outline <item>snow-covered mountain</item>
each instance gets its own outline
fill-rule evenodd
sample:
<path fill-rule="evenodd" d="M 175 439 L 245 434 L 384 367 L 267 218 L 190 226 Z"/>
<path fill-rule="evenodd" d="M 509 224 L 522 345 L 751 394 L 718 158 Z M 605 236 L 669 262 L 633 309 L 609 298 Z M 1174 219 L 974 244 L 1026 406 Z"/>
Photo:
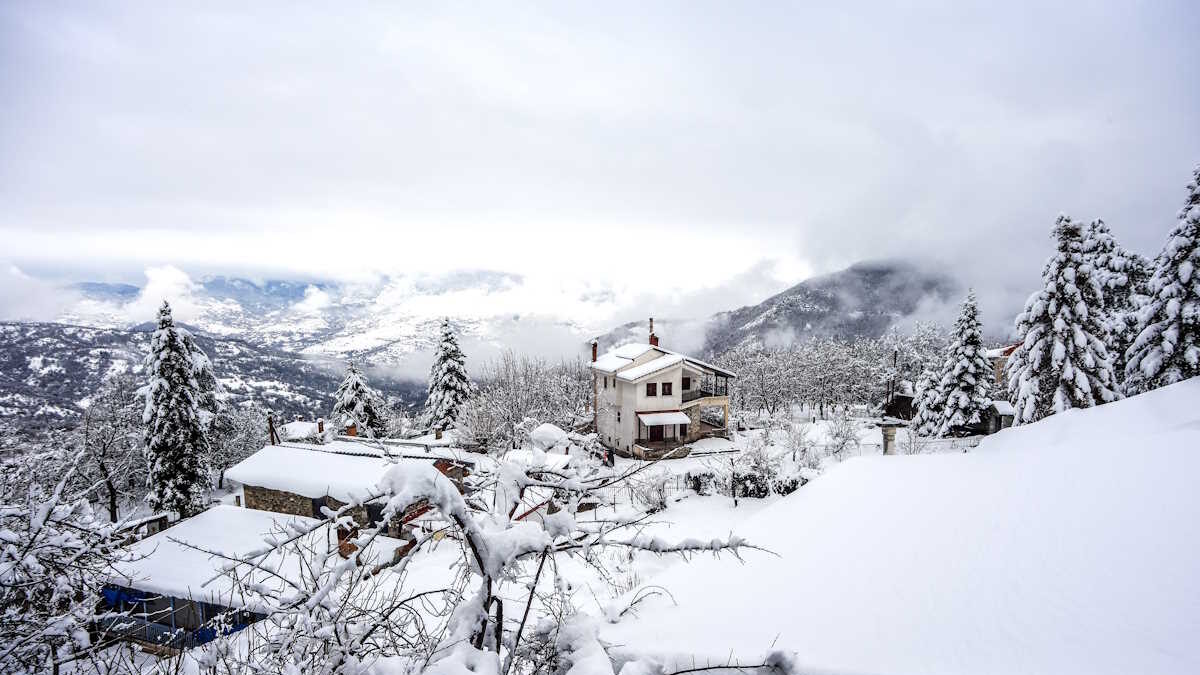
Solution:
<path fill-rule="evenodd" d="M 23 437 L 36 438 L 76 425 L 91 396 L 105 377 L 115 373 L 139 373 L 149 344 L 150 326 L 130 330 L 96 328 L 53 323 L 22 323 L 0 322 L 0 448 Z M 303 357 L 232 337 L 213 337 L 196 330 L 199 343 L 211 358 L 219 381 L 231 404 L 252 400 L 286 418 L 296 414 L 311 417 L 327 414 L 332 404 L 332 395 L 342 375 L 341 362 Z M 387 372 L 371 372 L 371 383 L 387 394 L 413 401 L 420 399 L 420 388 L 387 376 Z"/>
<path fill-rule="evenodd" d="M 214 276 L 193 283 L 185 277 L 170 285 L 170 298 L 176 315 L 206 334 L 239 338 L 247 342 L 318 358 L 363 360 L 379 366 L 409 366 L 412 373 L 421 372 L 424 363 L 412 363 L 411 357 L 431 349 L 439 320 L 450 315 L 465 341 L 485 344 L 497 350 L 534 334 L 571 346 L 582 344 L 586 328 L 570 317 L 581 315 L 578 305 L 589 302 L 583 297 L 555 298 L 555 310 L 545 312 L 545 299 L 536 296 L 520 276 L 487 270 L 454 272 L 446 275 L 384 277 L 361 283 L 282 280 L 253 281 L 245 278 Z M 56 319 L 60 323 L 115 329 L 131 329 L 148 319 L 162 297 L 153 297 L 158 289 L 120 284 L 86 283 L 73 286 L 79 299 Z"/>
<path fill-rule="evenodd" d="M 840 271 L 808 279 L 755 305 L 718 313 L 703 319 L 656 318 L 656 331 L 672 348 L 710 355 L 718 354 L 742 342 L 780 343 L 811 337 L 877 337 L 896 324 L 960 301 L 961 285 L 945 273 L 907 261 L 890 260 L 859 263 Z M 646 338 L 646 322 L 632 322 L 599 337 L 603 347 Z"/>

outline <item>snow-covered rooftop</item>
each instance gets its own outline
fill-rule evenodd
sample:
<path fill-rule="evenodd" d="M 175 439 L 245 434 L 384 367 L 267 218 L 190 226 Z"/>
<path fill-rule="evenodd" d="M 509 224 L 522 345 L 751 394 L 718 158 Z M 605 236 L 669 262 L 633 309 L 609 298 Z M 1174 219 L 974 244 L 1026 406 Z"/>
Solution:
<path fill-rule="evenodd" d="M 381 457 L 333 452 L 311 446 L 269 445 L 227 470 L 225 477 L 241 484 L 289 492 L 312 498 L 329 496 L 344 502 L 370 493 L 391 465 Z"/>
<path fill-rule="evenodd" d="M 651 351 L 658 351 L 663 355 L 651 362 L 657 362 L 666 357 L 679 357 L 696 368 L 711 371 L 722 376 L 735 377 L 734 373 L 714 365 L 689 356 L 660 347 L 642 343 L 634 343 L 620 346 L 613 349 L 598 357 L 590 366 L 595 370 L 608 373 L 613 373 L 630 364 L 636 359 Z M 623 378 L 627 373 L 620 373 Z"/>
<path fill-rule="evenodd" d="M 282 439 L 286 441 L 310 438 L 317 435 L 318 431 L 318 425 L 316 422 L 300 421 L 294 421 L 283 425 L 279 429 L 279 434 Z"/>
<path fill-rule="evenodd" d="M 1008 415 L 1010 416 L 1015 415 L 1015 410 L 1013 406 L 1009 401 L 1001 399 L 991 401 L 991 406 L 1001 415 Z"/>
<path fill-rule="evenodd" d="M 672 593 L 639 603 L 636 616 L 602 628 L 602 636 L 621 655 L 654 655 L 666 660 L 663 670 L 734 661 L 758 663 L 773 649 L 794 653 L 801 672 L 914 673 L 1200 673 L 1200 517 L 1200 493 L 1193 484 L 1200 467 L 1200 377 L 1142 395 L 1088 410 L 1074 410 L 990 436 L 970 453 L 855 458 L 844 462 L 800 490 L 753 515 L 734 531 L 774 553 L 742 552 L 746 562 L 698 557 L 647 581 Z"/>
<path fill-rule="evenodd" d="M 639 379 L 666 369 L 684 362 L 684 357 L 680 355 L 666 355 L 647 362 L 641 365 L 629 368 L 618 373 L 617 377 L 622 380 L 631 382 L 635 382 Z"/>
<path fill-rule="evenodd" d="M 180 542 L 229 556 L 240 557 L 264 548 L 264 535 L 276 534 L 290 525 L 304 527 L 316 524 L 314 519 L 224 505 L 219 505 L 183 521 L 168 529 L 133 544 L 127 548 L 133 555 L 130 561 L 118 564 L 117 569 L 108 575 L 106 582 L 149 592 L 216 603 L 228 607 L 256 609 L 255 603 L 233 592 L 231 579 L 219 573 L 226 561 Z M 282 556 L 276 553 L 266 558 L 266 562 L 277 569 L 281 576 L 294 581 L 301 578 L 297 556 Z M 379 562 L 387 562 L 403 541 L 380 536 L 366 554 Z M 336 546 L 336 536 L 325 529 L 308 535 L 312 544 Z M 264 574 L 259 581 L 270 586 L 280 585 L 280 581 Z"/>

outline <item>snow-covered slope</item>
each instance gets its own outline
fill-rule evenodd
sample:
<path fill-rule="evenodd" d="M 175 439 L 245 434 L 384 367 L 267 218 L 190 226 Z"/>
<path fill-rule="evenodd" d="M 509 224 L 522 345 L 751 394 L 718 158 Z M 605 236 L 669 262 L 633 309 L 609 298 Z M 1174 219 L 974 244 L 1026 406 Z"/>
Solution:
<path fill-rule="evenodd" d="M 690 666 L 734 660 L 754 664 L 772 649 L 794 652 L 803 672 L 910 673 L 1200 673 L 1200 547 L 1200 379 L 1195 379 L 1096 409 L 1074 411 L 990 437 L 970 454 L 854 458 L 748 520 L 736 533 L 778 554 L 748 553 L 745 561 L 699 559 L 675 566 L 649 582 L 667 587 L 678 602 L 640 606 L 637 618 L 606 627 L 603 635 L 620 653 L 657 655 Z"/>

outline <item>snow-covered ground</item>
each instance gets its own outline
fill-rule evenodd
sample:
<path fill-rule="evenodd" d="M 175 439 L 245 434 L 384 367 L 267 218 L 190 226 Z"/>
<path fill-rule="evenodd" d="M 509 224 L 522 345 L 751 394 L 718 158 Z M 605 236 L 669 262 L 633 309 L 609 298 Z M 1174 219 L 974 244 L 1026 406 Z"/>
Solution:
<path fill-rule="evenodd" d="M 692 521 L 724 526 L 772 552 L 746 551 L 745 562 L 700 557 L 685 564 L 671 564 L 645 581 L 672 592 L 640 604 L 636 615 L 605 626 L 602 636 L 618 655 L 656 656 L 681 667 L 735 661 L 757 664 L 771 650 L 793 651 L 804 672 L 941 673 L 1196 673 L 1200 665 L 1200 495 L 1193 478 L 1200 472 L 1200 380 L 1193 380 L 1099 408 L 1070 412 L 992 436 L 970 453 L 851 458 L 795 493 L 753 510 L 735 510 L 728 522 L 714 523 L 715 511 L 701 504 L 727 502 L 714 497 L 676 503 L 662 514 L 684 532 Z"/>

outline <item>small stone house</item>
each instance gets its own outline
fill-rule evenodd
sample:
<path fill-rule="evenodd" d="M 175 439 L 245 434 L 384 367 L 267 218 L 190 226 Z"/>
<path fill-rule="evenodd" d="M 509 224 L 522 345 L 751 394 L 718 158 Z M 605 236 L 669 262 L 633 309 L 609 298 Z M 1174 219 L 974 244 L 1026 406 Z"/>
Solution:
<path fill-rule="evenodd" d="M 392 464 L 380 456 L 378 448 L 348 441 L 334 441 L 319 446 L 284 443 L 268 446 L 226 471 L 226 478 L 242 486 L 240 498 L 247 508 L 277 513 L 320 518 L 324 508 L 338 509 L 355 498 L 369 494 Z M 431 462 L 461 488 L 475 463 L 464 452 L 440 447 L 431 453 L 395 453 L 390 459 L 402 462 Z M 356 507 L 351 515 L 361 526 L 382 520 L 383 502 Z M 404 525 L 428 509 L 415 506 L 396 522 L 389 524 L 389 535 L 405 537 Z"/>

